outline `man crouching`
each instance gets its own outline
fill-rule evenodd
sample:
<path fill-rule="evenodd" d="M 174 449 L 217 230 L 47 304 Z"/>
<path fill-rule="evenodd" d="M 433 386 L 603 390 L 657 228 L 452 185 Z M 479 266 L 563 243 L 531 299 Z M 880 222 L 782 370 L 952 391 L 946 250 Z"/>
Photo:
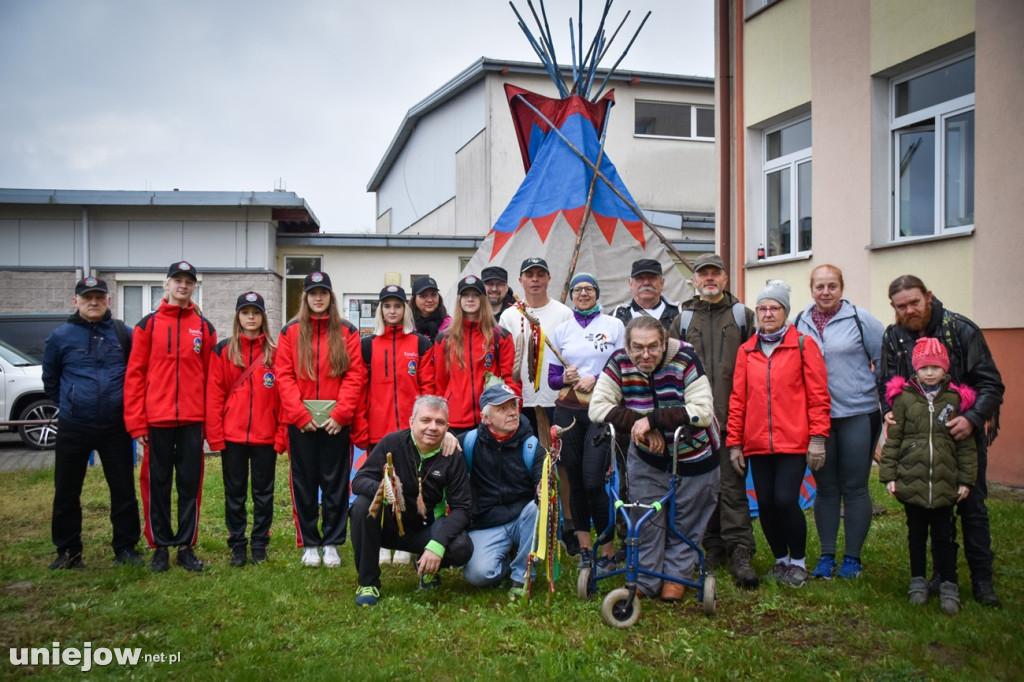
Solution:
<path fill-rule="evenodd" d="M 481 425 L 459 438 L 470 475 L 473 509 L 469 535 L 474 547 L 473 555 L 463 570 L 466 581 L 477 586 L 497 585 L 509 574 L 511 581 L 510 597 L 514 600 L 524 597 L 529 555 L 532 549 L 538 514 L 536 496 L 543 469 L 544 451 L 538 452 L 538 442 L 528 422 L 520 418 L 518 396 L 505 383 L 486 388 L 480 397 Z"/>
<path fill-rule="evenodd" d="M 472 505 L 468 473 L 462 457 L 442 457 L 441 448 L 448 426 L 448 407 L 445 399 L 435 396 L 421 396 L 415 401 L 409 428 L 386 435 L 372 451 L 352 482 L 352 492 L 357 496 L 350 513 L 352 541 L 358 575 L 356 605 L 375 606 L 380 598 L 380 570 L 378 560 L 381 547 L 406 551 L 419 556 L 416 565 L 420 580 L 420 589 L 433 589 L 440 585 L 439 568 L 464 565 L 473 553 L 473 546 L 467 532 Z M 386 471 L 389 453 L 394 471 Z M 445 503 L 448 507 L 448 514 L 443 516 Z"/>

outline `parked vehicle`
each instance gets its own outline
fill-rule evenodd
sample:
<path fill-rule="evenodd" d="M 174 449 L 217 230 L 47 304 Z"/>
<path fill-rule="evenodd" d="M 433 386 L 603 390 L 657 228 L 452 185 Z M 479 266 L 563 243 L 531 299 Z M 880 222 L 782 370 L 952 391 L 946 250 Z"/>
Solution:
<path fill-rule="evenodd" d="M 0 313 L 0 340 L 41 362 L 45 342 L 50 333 L 67 321 L 69 315 L 66 311 L 61 313 Z"/>
<path fill-rule="evenodd" d="M 56 440 L 58 407 L 45 396 L 42 379 L 42 366 L 38 360 L 0 340 L 0 428 L 18 431 L 20 437 L 27 447 L 38 449 L 52 449 Z M 47 424 L 11 425 L 11 421 L 26 421 L 45 420 Z"/>

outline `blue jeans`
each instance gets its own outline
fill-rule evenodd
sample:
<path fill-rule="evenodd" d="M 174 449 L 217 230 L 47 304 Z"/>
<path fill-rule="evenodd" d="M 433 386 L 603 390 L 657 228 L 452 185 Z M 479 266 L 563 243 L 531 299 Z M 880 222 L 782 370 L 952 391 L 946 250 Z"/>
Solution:
<path fill-rule="evenodd" d="M 529 556 L 532 550 L 538 515 L 538 509 L 536 503 L 532 501 L 525 505 L 518 518 L 505 524 L 491 528 L 471 530 L 469 536 L 473 545 L 473 554 L 463 569 L 465 580 L 475 586 L 490 586 L 501 582 L 511 569 L 511 580 L 520 583 L 526 583 L 526 572 Z M 515 556 L 510 558 L 514 546 Z"/>

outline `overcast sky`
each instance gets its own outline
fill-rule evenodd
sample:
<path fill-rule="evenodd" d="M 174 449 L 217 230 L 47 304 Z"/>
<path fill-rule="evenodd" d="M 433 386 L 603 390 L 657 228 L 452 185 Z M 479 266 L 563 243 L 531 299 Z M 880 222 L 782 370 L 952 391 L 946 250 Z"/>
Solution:
<path fill-rule="evenodd" d="M 373 195 L 366 192 L 367 184 L 408 109 L 481 57 L 537 61 L 505 0 L 155 0 L 0 0 L 0 187 L 44 189 L 270 191 L 280 182 L 307 201 L 326 232 L 370 231 L 375 218 Z M 611 67 L 647 9 L 654 12 L 619 69 L 713 77 L 713 3 L 709 0 L 615 0 L 610 16 L 616 26 L 628 9 L 633 12 L 602 65 Z M 546 5 L 561 63 L 569 61 L 568 18 L 577 16 L 577 0 L 547 0 Z M 584 37 L 590 41 L 604 2 L 584 0 Z M 526 0 L 515 0 L 516 6 L 528 17 Z"/>

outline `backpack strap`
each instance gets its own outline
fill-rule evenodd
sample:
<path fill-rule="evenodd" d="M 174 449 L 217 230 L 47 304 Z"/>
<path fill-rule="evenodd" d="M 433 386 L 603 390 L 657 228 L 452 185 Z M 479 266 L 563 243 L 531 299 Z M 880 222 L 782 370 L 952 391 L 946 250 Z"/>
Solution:
<path fill-rule="evenodd" d="M 131 348 L 131 339 L 125 324 L 121 319 L 112 318 L 113 328 L 126 357 L 130 356 Z"/>
<path fill-rule="evenodd" d="M 374 337 L 371 335 L 367 335 L 361 339 L 361 353 L 365 365 L 369 368 L 371 364 L 372 354 L 372 342 Z"/>
<path fill-rule="evenodd" d="M 872 362 L 870 352 L 866 344 L 862 322 L 857 311 L 857 307 L 851 303 L 850 304 L 853 309 L 855 322 L 856 322 L 860 336 L 861 343 L 870 365 Z"/>
<path fill-rule="evenodd" d="M 473 451 L 478 434 L 477 429 L 472 429 L 466 433 L 463 443 L 463 457 L 467 468 L 467 472 L 471 473 L 472 469 Z"/>
<path fill-rule="evenodd" d="M 691 323 L 693 316 L 693 309 L 683 309 L 678 316 L 679 324 L 679 338 L 685 342 L 686 337 L 686 333 L 690 323 Z"/>
<path fill-rule="evenodd" d="M 531 434 L 525 441 L 524 440 L 522 454 L 524 463 L 526 466 L 528 472 L 532 473 L 532 468 L 535 460 L 536 450 L 539 441 L 537 437 Z"/>
<path fill-rule="evenodd" d="M 738 301 L 733 304 L 732 309 L 735 324 L 741 330 L 741 337 L 746 337 L 746 310 L 745 305 L 741 302 Z"/>

